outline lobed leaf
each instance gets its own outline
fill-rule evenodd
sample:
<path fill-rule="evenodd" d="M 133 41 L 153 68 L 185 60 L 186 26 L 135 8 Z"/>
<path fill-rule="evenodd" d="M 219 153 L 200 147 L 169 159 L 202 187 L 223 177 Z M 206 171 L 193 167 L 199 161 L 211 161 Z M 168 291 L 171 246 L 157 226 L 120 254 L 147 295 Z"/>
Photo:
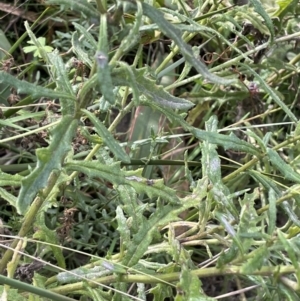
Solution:
<path fill-rule="evenodd" d="M 66 115 L 62 118 L 60 122 L 55 128 L 53 132 L 53 138 L 50 144 L 47 148 L 41 148 L 36 150 L 37 164 L 34 170 L 26 177 L 22 181 L 22 186 L 17 201 L 17 209 L 20 214 L 24 214 L 39 191 L 47 186 L 47 182 L 50 175 L 53 171 L 60 171 L 65 157 L 67 153 L 71 148 L 71 141 L 75 133 L 77 126 L 77 120 L 74 120 L 73 116 Z"/>
<path fill-rule="evenodd" d="M 182 110 L 187 110 L 194 106 L 193 103 L 185 99 L 176 97 L 172 95 L 165 91 L 163 87 L 156 84 L 154 80 L 152 80 L 145 75 L 149 71 L 146 67 L 138 69 L 131 67 L 126 70 L 123 68 L 114 70 L 112 76 L 116 85 L 127 86 L 131 86 L 135 87 L 139 94 L 143 94 L 147 98 L 148 102 L 152 102 L 156 103 L 160 106 L 166 108 L 170 108 Z"/>
<path fill-rule="evenodd" d="M 20 80 L 4 71 L 0 71 L 0 83 L 4 83 L 8 84 L 13 87 L 17 90 L 17 93 L 27 94 L 33 97 L 33 98 L 46 97 L 52 99 L 58 98 L 63 99 L 67 99 L 70 101 L 75 101 L 75 99 L 74 95 L 59 91 L 56 91 L 39 86 L 36 85 L 22 80 Z"/>
<path fill-rule="evenodd" d="M 131 242 L 128 246 L 127 252 L 122 261 L 122 264 L 128 267 L 131 267 L 138 263 L 139 259 L 141 259 L 148 248 L 148 247 L 152 241 L 153 237 L 159 226 L 164 226 L 172 221 L 177 220 L 177 216 L 173 214 L 172 209 L 174 208 L 170 205 L 166 205 L 161 207 L 156 210 L 154 214 L 150 216 L 149 220 L 144 222 L 141 226 L 138 232 L 134 236 Z"/>

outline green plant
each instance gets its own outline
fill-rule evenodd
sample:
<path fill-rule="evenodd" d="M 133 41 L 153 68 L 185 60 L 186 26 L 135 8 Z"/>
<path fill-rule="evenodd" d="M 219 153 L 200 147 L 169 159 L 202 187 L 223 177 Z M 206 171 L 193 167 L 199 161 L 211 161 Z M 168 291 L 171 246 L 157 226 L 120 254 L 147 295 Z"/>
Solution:
<path fill-rule="evenodd" d="M 221 296 L 240 294 L 246 300 L 297 300 L 299 293 L 298 237 L 300 226 L 298 211 L 300 177 L 298 173 L 299 129 L 297 108 L 299 59 L 296 40 L 299 35 L 295 14 L 300 10 L 297 2 L 250 0 L 248 5 L 233 6 L 226 2 L 204 1 L 165 3 L 145 1 L 119 1 L 115 3 L 97 0 L 95 4 L 86 1 L 48 0 L 46 4 L 54 6 L 40 14 L 52 18 L 57 13 L 64 17 L 70 12 L 73 21 L 65 36 L 72 40 L 56 41 L 57 49 L 53 50 L 48 41 L 34 33 L 38 22 L 31 26 L 25 21 L 25 34 L 7 51 L 13 55 L 20 44 L 25 53 L 34 52 L 35 61 L 22 71 L 12 73 L 11 68 L 0 71 L 0 83 L 12 88 L 10 97 L 22 97 L 15 105 L 5 109 L 1 123 L 1 144 L 8 152 L 11 164 L 1 161 L 0 196 L 5 202 L 2 209 L 10 219 L 3 218 L 11 228 L 14 239 L 5 249 L 0 263 L 0 273 L 7 271 L 7 277 L 0 277 L 3 288 L 2 296 L 34 298 L 30 294 L 38 294 L 40 300 L 75 300 L 145 300 L 151 296 L 156 300 L 215 300 L 213 290 L 203 279 L 209 277 Z M 23 265 L 35 257 L 49 268 L 33 274 L 36 268 Z M 34 286 L 23 285 L 11 278 L 25 276 Z M 32 49 L 21 44 L 28 34 Z M 59 50 L 59 46 L 70 49 L 66 54 Z M 127 132 L 124 139 L 119 132 Z M 217 277 L 224 282 L 218 285 Z M 9 285 L 19 290 L 9 290 Z M 38 80 L 39 71 L 43 78 Z"/>

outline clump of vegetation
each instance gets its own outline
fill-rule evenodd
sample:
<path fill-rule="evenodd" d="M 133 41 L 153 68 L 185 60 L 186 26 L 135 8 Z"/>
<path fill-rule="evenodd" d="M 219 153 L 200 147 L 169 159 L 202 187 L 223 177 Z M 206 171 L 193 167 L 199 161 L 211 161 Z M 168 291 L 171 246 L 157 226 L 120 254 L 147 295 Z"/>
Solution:
<path fill-rule="evenodd" d="M 1 145 L 0 177 L 2 256 L 0 263 L 1 300 L 194 300 L 298 300 L 300 295 L 299 244 L 300 221 L 299 216 L 299 95 L 299 1 L 259 0 L 239 1 L 126 1 L 48 0 L 38 5 L 29 0 L 17 8 L 6 3 L 1 9 L 9 12 L 2 18 L 0 87 L 1 117 L 0 141 Z"/>

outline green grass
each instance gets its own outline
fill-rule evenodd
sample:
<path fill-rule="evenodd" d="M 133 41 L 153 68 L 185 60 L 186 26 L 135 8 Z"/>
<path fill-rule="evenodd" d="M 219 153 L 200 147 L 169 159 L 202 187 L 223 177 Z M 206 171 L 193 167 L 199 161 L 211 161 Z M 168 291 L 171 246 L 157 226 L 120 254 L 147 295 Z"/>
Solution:
<path fill-rule="evenodd" d="M 0 121 L 0 189 L 1 235 L 0 292 L 3 300 L 190 300 L 300 300 L 299 240 L 300 227 L 299 210 L 299 83 L 299 1 L 263 1 L 251 0 L 245 5 L 236 5 L 231 1 L 124 1 L 114 2 L 98 0 L 94 3 L 85 1 L 49 0 L 44 4 L 28 1 L 0 20 L 3 30 L 0 53 L 0 99 L 2 114 Z M 37 20 L 32 24 L 25 19 L 32 12 Z M 13 19 L 16 13 L 25 18 Z"/>

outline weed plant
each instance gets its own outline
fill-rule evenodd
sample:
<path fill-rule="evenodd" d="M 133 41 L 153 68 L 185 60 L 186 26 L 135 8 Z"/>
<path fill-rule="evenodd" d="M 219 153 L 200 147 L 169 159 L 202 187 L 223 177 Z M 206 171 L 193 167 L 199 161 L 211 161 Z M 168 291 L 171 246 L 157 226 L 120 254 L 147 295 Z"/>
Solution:
<path fill-rule="evenodd" d="M 28 0 L 13 8 L 9 0 L 1 10 L 7 12 L 1 18 L 0 53 L 1 66 L 0 77 L 0 170 L 1 254 L 0 266 L 1 300 L 191 300 L 300 300 L 299 233 L 300 179 L 299 80 L 299 1 L 259 0 L 240 1 L 216 0 L 171 1 L 47 0 L 40 3 Z"/>

